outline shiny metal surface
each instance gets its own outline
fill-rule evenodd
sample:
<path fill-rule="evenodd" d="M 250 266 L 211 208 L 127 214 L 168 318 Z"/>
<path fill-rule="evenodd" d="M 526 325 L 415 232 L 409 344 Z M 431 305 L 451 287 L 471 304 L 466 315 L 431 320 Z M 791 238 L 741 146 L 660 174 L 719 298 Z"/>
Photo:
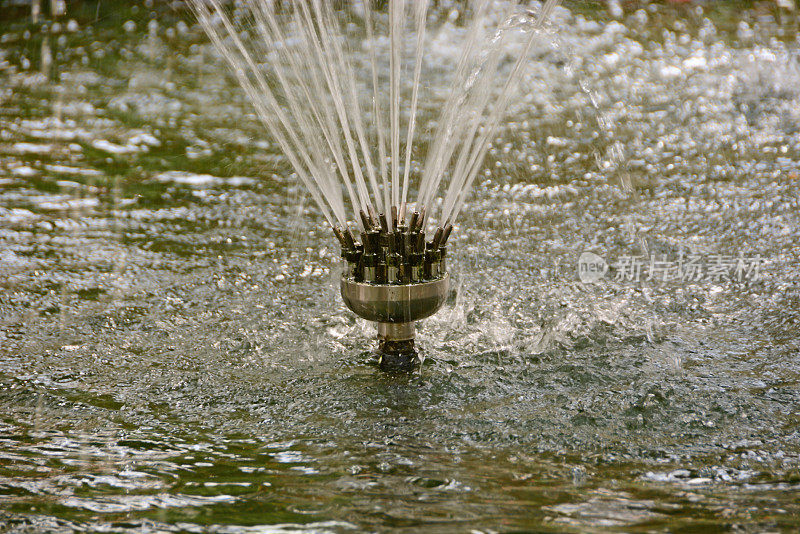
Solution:
<path fill-rule="evenodd" d="M 381 340 L 386 340 L 401 341 L 414 339 L 415 335 L 415 322 L 411 322 L 399 323 L 377 322 L 378 334 L 378 338 Z"/>
<path fill-rule="evenodd" d="M 379 285 L 356 282 L 345 278 L 341 279 L 341 294 L 346 305 L 355 313 L 365 319 L 381 323 L 407 323 L 426 318 L 435 313 L 442 305 L 446 298 L 449 285 L 449 274 L 445 273 L 441 279 L 421 283 L 402 285 Z"/>

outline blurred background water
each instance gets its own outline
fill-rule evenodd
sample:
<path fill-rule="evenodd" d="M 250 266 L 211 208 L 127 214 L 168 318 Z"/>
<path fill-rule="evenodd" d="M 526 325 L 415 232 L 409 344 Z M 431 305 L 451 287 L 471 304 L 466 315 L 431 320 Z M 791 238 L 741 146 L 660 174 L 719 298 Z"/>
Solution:
<path fill-rule="evenodd" d="M 338 297 L 336 243 L 212 48 L 180 2 L 94 0 L 44 3 L 34 24 L 28 2 L 0 2 L 0 526 L 11 531 L 212 532 L 487 531 L 795 531 L 800 525 L 799 253 L 800 73 L 797 13 L 786 2 L 620 3 L 569 2 L 553 16 L 554 45 L 533 51 L 519 98 L 496 141 L 451 243 L 455 288 L 445 309 L 423 325 L 420 342 L 427 357 L 419 372 L 401 377 L 380 374 L 369 352 L 374 330 L 348 313 Z M 761 258 L 759 276 L 684 280 L 617 280 L 612 272 L 594 285 L 578 281 L 578 257 L 588 250 L 607 260 L 655 254 Z M 446 31 L 458 31 L 460 4 L 441 0 L 431 16 L 451 20 L 426 60 L 445 69 L 453 62 Z"/>

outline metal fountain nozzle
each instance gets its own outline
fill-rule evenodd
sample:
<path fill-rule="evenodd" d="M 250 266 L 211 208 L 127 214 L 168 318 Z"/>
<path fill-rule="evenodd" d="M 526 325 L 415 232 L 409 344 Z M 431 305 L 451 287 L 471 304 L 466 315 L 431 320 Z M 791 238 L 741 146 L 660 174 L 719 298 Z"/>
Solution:
<path fill-rule="evenodd" d="M 381 369 L 388 371 L 407 371 L 413 369 L 419 361 L 415 347 L 415 322 L 433 315 L 442 307 L 448 294 L 450 277 L 446 270 L 446 241 L 452 229 L 450 225 L 438 229 L 430 242 L 426 242 L 423 227 L 424 214 L 414 213 L 408 225 L 398 221 L 394 210 L 390 225 L 382 214 L 379 223 L 362 212 L 363 230 L 360 243 L 355 240 L 348 230 L 335 228 L 334 232 L 342 245 L 342 256 L 347 266 L 341 281 L 341 293 L 346 306 L 361 318 L 377 323 Z"/>
<path fill-rule="evenodd" d="M 416 356 L 414 344 L 415 334 L 415 322 L 428 317 L 437 312 L 445 302 L 449 286 L 449 274 L 445 273 L 437 280 L 401 285 L 373 284 L 358 282 L 344 277 L 341 281 L 341 293 L 346 306 L 359 316 L 377 324 L 381 368 L 385 370 L 407 370 L 414 367 Z"/>

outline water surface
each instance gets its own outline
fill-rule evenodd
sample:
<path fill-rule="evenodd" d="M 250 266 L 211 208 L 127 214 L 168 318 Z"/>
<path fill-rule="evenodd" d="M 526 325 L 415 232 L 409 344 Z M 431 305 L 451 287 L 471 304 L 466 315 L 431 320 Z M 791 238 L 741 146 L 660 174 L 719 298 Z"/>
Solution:
<path fill-rule="evenodd" d="M 0 69 L 0 526 L 19 532 L 110 531 L 114 532 L 601 531 L 792 531 L 800 527 L 800 395 L 798 258 L 800 173 L 800 74 L 796 18 L 765 3 L 679 8 L 656 4 L 612 22 L 606 13 L 575 4 L 556 14 L 556 44 L 534 50 L 522 96 L 497 140 L 452 240 L 455 288 L 445 309 L 422 325 L 419 342 L 427 358 L 418 373 L 400 377 L 381 374 L 370 353 L 374 331 L 346 310 L 337 295 L 337 249 L 329 231 L 200 32 L 186 14 L 148 3 L 83 2 L 58 23 L 2 20 Z M 611 262 L 628 255 L 678 257 L 682 250 L 712 262 L 716 255 L 762 259 L 758 278 L 617 281 L 613 272 L 597 284 L 582 284 L 575 273 L 581 252 L 591 251 Z M 449 50 L 443 45 L 428 57 L 446 68 Z"/>

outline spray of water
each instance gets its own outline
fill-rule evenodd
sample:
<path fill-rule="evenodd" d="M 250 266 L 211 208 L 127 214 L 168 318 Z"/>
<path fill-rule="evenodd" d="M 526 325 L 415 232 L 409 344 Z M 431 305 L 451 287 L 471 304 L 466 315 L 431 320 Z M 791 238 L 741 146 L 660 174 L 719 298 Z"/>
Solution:
<path fill-rule="evenodd" d="M 472 0 L 465 4 L 466 19 L 458 58 L 431 139 L 418 139 L 427 39 L 431 32 L 429 0 L 390 0 L 385 11 L 375 11 L 368 0 L 343 14 L 325 0 L 290 0 L 278 11 L 270 0 L 241 0 L 233 7 L 222 0 L 189 0 L 200 23 L 231 68 L 270 135 L 277 142 L 323 214 L 343 242 L 351 242 L 351 226 L 364 234 L 375 228 L 393 229 L 399 226 L 424 229 L 430 224 L 446 230 L 456 220 L 509 104 L 529 51 L 559 0 L 546 0 L 537 13 L 521 9 L 512 2 Z M 428 148 L 418 172 L 412 170 L 412 159 L 419 148 Z M 369 65 L 358 62 L 365 54 L 349 53 L 352 45 L 368 49 Z"/>

